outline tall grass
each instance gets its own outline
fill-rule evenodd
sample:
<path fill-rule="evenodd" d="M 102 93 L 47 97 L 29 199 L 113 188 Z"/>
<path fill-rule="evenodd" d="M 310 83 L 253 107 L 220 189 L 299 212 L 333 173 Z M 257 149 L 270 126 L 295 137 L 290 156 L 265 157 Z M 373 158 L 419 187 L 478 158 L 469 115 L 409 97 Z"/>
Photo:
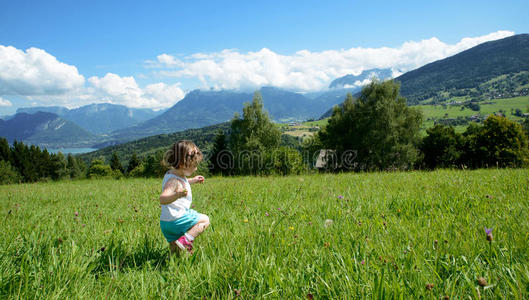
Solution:
<path fill-rule="evenodd" d="M 211 178 L 203 185 L 193 185 L 195 210 L 210 215 L 211 227 L 195 241 L 195 255 L 167 258 L 168 247 L 160 231 L 158 198 L 161 187 L 161 179 L 100 180 L 46 183 L 0 186 L 0 218 L 3 226 L 0 236 L 0 297 L 17 298 L 234 298 L 324 298 L 468 298 L 529 298 L 529 170 L 492 170 L 349 174 L 320 174 L 307 176 Z M 486 241 L 485 226 L 493 229 L 493 242 Z M 482 276 L 488 283 L 481 287 L 477 281 Z"/>

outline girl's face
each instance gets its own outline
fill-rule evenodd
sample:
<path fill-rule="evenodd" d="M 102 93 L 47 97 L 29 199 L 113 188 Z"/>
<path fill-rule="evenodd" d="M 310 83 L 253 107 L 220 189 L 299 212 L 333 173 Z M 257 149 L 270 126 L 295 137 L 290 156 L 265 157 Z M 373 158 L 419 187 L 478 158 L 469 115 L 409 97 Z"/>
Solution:
<path fill-rule="evenodd" d="M 196 165 L 192 165 L 188 167 L 182 167 L 180 168 L 184 174 L 186 176 L 190 176 L 197 170 L 197 166 Z"/>

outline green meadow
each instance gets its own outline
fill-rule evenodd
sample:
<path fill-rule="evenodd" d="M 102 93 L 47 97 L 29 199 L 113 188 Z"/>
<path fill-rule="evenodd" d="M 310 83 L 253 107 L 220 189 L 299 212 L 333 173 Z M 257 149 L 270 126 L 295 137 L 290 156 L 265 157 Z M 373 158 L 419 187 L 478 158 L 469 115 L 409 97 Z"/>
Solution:
<path fill-rule="evenodd" d="M 520 109 L 523 113 L 527 113 L 529 108 L 529 96 L 488 100 L 480 102 L 480 111 L 474 111 L 468 108 L 462 110 L 460 105 L 418 105 L 412 107 L 419 108 L 423 113 L 423 123 L 420 131 L 426 136 L 426 129 L 434 126 L 435 120 L 446 118 L 469 117 L 476 115 L 481 115 L 486 117 L 491 114 L 498 113 L 502 109 L 505 113 L 506 117 L 514 121 L 521 121 L 522 118 L 511 114 L 512 110 Z M 305 122 L 291 126 L 287 124 L 278 124 L 277 126 L 285 133 L 294 136 L 300 137 L 313 135 L 315 131 L 310 129 L 317 127 L 322 128 L 327 124 L 328 118 L 325 119 Z M 459 125 L 454 127 L 456 131 L 461 133 L 466 130 L 467 125 Z M 462 96 L 461 98 L 453 98 L 449 101 L 470 101 Z"/>
<path fill-rule="evenodd" d="M 422 129 L 424 130 L 434 126 L 434 119 L 465 117 L 469 117 L 475 115 L 487 116 L 491 114 L 497 113 L 501 110 L 505 111 L 505 116 L 510 119 L 516 121 L 520 121 L 523 119 L 510 113 L 513 110 L 520 109 L 524 113 L 529 112 L 529 97 L 525 96 L 521 97 L 498 99 L 489 100 L 478 103 L 480 106 L 480 111 L 474 111 L 468 108 L 461 109 L 461 106 L 457 105 L 448 105 L 444 106 L 440 105 L 423 105 L 415 106 L 422 110 L 424 118 Z M 455 126 L 456 131 L 463 132 L 467 126 L 463 126 Z M 457 99 L 453 99 L 452 100 L 457 101 Z"/>
<path fill-rule="evenodd" d="M 450 299 L 475 298 L 497 298 L 528 299 L 529 293 L 529 169 L 489 169 L 485 170 L 445 170 L 422 172 L 319 174 L 284 177 L 253 177 L 207 178 L 205 184 L 193 186 L 194 209 L 211 217 L 211 227 L 195 241 L 195 254 L 168 258 L 168 246 L 159 229 L 159 195 L 162 179 L 111 179 L 68 181 L 0 186 L 0 298 L 66 298 L 99 299 L 148 298 L 193 299 L 242 298 L 300 299 L 411 298 L 439 299 L 447 295 Z M 487 241 L 484 227 L 492 228 L 493 241 Z"/>

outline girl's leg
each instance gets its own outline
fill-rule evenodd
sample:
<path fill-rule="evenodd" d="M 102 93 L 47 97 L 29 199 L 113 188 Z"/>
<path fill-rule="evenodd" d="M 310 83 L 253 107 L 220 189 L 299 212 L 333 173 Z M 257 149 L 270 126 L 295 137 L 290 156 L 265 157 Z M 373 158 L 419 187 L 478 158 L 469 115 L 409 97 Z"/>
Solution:
<path fill-rule="evenodd" d="M 176 254 L 178 257 L 179 252 L 179 248 L 176 244 L 176 241 L 172 241 L 174 242 L 170 242 L 169 245 L 170 250 L 169 253 L 169 257 L 173 255 L 174 254 Z"/>
<path fill-rule="evenodd" d="M 209 225 L 210 223 L 208 215 L 200 214 L 200 218 L 197 224 L 196 224 L 186 233 L 194 237 L 196 237 L 202 233 Z"/>

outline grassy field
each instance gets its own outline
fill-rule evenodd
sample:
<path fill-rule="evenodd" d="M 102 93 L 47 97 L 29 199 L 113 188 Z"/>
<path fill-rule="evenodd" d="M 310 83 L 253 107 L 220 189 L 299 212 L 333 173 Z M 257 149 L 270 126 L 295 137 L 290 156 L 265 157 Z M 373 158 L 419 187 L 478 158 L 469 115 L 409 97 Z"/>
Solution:
<path fill-rule="evenodd" d="M 206 184 L 193 186 L 195 210 L 210 215 L 211 227 L 195 241 L 195 255 L 167 259 L 168 247 L 160 231 L 158 198 L 161 187 L 161 179 L 92 180 L 0 186 L 0 210 L 3 228 L 0 237 L 0 298 L 121 298 L 175 298 L 180 299 L 243 298 L 318 299 L 394 298 L 459 299 L 471 297 L 528 299 L 529 293 L 529 170 L 489 170 L 348 174 L 321 174 L 285 177 L 206 178 Z M 484 227 L 492 228 L 493 242 L 487 242 Z M 487 281 L 483 288 L 477 282 L 481 276 Z"/>

